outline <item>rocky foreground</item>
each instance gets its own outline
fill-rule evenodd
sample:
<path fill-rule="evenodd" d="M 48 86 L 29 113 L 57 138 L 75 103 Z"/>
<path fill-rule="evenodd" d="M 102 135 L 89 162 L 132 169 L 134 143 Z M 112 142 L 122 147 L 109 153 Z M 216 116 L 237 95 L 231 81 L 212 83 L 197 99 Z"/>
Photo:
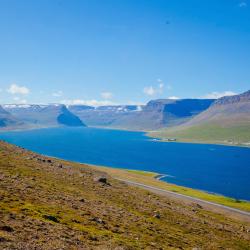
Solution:
<path fill-rule="evenodd" d="M 122 183 L 115 180 L 100 171 L 96 171 L 89 166 L 48 158 L 8 144 L 0 141 L 0 249 L 121 249 L 250 249 L 250 225 L 241 221 L 237 221 L 205 210 L 196 204 L 188 206 L 177 202 Z"/>

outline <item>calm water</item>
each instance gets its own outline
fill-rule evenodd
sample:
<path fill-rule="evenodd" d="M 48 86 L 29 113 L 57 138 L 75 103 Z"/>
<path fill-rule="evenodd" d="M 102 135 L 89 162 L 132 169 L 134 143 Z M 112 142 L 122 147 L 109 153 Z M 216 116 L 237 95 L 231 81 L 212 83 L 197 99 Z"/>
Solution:
<path fill-rule="evenodd" d="M 165 143 L 153 141 L 142 133 L 138 132 L 133 132 L 87 128 L 54 128 L 50 129 L 35 130 L 22 132 L 9 132 L 0 134 L 0 138 L 12 143 L 43 154 L 74 161 L 114 167 L 152 171 L 169 175 L 164 179 L 169 182 L 185 186 L 222 194 L 233 197 L 250 200 L 250 148 L 231 147 L 215 145 L 209 145 L 177 143 Z"/>

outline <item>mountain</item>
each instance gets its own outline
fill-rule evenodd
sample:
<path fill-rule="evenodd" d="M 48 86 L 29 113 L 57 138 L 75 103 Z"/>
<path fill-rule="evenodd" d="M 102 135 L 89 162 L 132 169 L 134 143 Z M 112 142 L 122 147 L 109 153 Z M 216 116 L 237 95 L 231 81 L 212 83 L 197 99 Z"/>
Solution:
<path fill-rule="evenodd" d="M 12 250 L 31 249 L 48 250 L 69 249 L 104 250 L 112 249 L 116 250 L 157 249 L 249 249 L 249 221 L 244 217 L 240 219 L 240 214 L 235 215 L 235 219 L 229 217 L 228 213 L 208 211 L 205 205 L 200 206 L 198 202 L 184 202 L 170 196 L 166 197 L 151 191 L 128 185 L 121 181 L 114 179 L 100 168 L 90 166 L 43 156 L 29 151 L 0 141 L 0 249 Z M 123 171 L 123 178 L 126 178 L 126 172 L 131 176 L 131 172 Z M 138 179 L 146 177 L 133 174 Z"/>
<path fill-rule="evenodd" d="M 243 93 L 244 94 L 223 97 L 215 101 L 209 108 L 185 123 L 179 126 L 173 128 L 165 129 L 159 131 L 150 135 L 154 136 L 158 136 L 162 138 L 174 137 L 179 140 L 186 141 L 191 141 L 212 142 L 230 144 L 239 144 L 250 145 L 250 91 Z"/>
<path fill-rule="evenodd" d="M 70 106 L 69 110 L 77 115 L 89 125 L 92 126 L 97 126 L 135 130 L 150 130 L 177 125 L 183 123 L 208 108 L 214 100 L 192 99 L 173 100 L 167 99 L 160 99 L 158 100 L 152 100 L 144 106 L 129 105 L 111 106 L 104 106 L 95 108 L 84 106 Z"/>
<path fill-rule="evenodd" d="M 0 128 L 12 128 L 21 126 L 23 123 L 16 118 L 0 106 Z"/>
<path fill-rule="evenodd" d="M 188 122 L 185 126 L 196 125 L 206 123 L 215 123 L 222 126 L 233 126 L 237 124 L 250 123 L 250 90 L 242 94 L 231 96 L 226 96 L 219 99 L 214 102 L 209 109 L 203 112 L 199 115 L 193 119 Z"/>
<path fill-rule="evenodd" d="M 73 105 L 68 107 L 69 110 L 73 113 L 78 116 L 84 121 L 85 121 L 88 126 L 112 127 L 114 127 L 118 126 L 116 125 L 121 123 L 121 126 L 125 126 L 122 122 L 123 118 L 127 116 L 131 115 L 136 112 L 141 110 L 141 106 L 131 105 L 104 106 L 94 107 L 93 107 L 82 105 Z"/>
<path fill-rule="evenodd" d="M 44 105 L 14 105 L 4 105 L 5 110 L 6 110 L 14 116 L 28 124 L 32 124 L 39 127 L 50 126 L 57 126 L 61 125 L 70 126 L 85 126 L 85 124 L 75 115 L 69 111 L 65 105 L 58 104 Z"/>

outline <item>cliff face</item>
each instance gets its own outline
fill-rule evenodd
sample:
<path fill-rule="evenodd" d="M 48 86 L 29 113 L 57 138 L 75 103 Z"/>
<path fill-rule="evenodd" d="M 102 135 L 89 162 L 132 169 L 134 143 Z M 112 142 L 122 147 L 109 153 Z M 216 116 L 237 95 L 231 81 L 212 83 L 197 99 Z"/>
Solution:
<path fill-rule="evenodd" d="M 133 130 L 149 130 L 181 124 L 209 107 L 214 100 L 185 99 L 181 100 L 160 99 L 150 101 L 147 105 L 143 106 L 128 105 L 120 106 L 105 106 L 96 108 L 92 108 L 84 106 L 70 106 L 69 110 L 78 115 L 81 119 L 85 121 L 87 125 L 99 126 L 130 129 Z"/>
<path fill-rule="evenodd" d="M 211 106 L 211 107 L 194 118 L 184 125 L 188 126 L 200 124 L 213 124 L 213 123 L 226 126 L 233 126 L 237 124 L 250 123 L 250 90 L 239 95 L 222 97 L 215 101 Z"/>

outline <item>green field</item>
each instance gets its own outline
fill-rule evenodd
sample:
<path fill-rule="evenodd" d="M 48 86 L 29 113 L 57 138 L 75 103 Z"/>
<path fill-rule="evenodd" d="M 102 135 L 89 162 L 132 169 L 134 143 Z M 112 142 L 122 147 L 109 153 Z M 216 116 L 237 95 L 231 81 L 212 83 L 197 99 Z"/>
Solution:
<path fill-rule="evenodd" d="M 184 127 L 164 129 L 158 131 L 154 131 L 147 134 L 150 136 L 160 138 L 163 140 L 170 138 L 174 138 L 178 141 L 184 142 L 207 143 L 222 144 L 231 145 L 250 146 L 250 125 L 240 125 L 229 127 L 224 127 L 219 125 L 207 124 L 203 125 L 188 127 L 186 128 Z"/>
<path fill-rule="evenodd" d="M 132 181 L 151 186 L 178 193 L 193 197 L 212 202 L 246 211 L 250 211 L 250 202 L 236 199 L 216 194 L 208 193 L 203 191 L 197 190 L 191 188 L 180 186 L 155 179 L 155 177 L 159 175 L 158 173 L 134 170 L 127 170 L 112 168 L 105 167 L 101 167 L 101 169 L 113 177 L 116 178 Z M 92 166 L 97 170 L 100 170 L 100 167 L 96 167 Z"/>

